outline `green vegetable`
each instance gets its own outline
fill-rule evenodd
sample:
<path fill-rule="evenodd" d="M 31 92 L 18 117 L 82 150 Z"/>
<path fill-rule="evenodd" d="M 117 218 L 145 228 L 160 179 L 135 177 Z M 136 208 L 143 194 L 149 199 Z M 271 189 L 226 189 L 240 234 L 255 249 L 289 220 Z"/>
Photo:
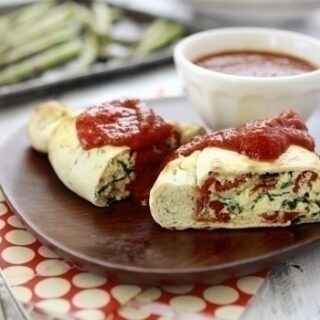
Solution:
<path fill-rule="evenodd" d="M 110 183 L 109 183 L 105 185 L 100 188 L 97 192 L 98 195 L 101 196 L 101 194 L 105 192 L 105 190 L 109 187 Z"/>
<path fill-rule="evenodd" d="M 155 51 L 156 50 L 166 46 L 172 43 L 177 39 L 183 36 L 185 31 L 183 27 L 179 24 L 172 22 L 160 19 L 153 22 L 148 28 L 145 33 L 142 39 L 138 44 L 133 53 L 133 57 L 143 57 Z"/>
<path fill-rule="evenodd" d="M 284 200 L 282 204 L 282 207 L 286 207 L 290 209 L 291 210 L 293 210 L 297 208 L 299 202 L 306 203 L 304 204 L 309 204 L 309 202 L 308 197 L 299 197 L 292 200 Z"/>
<path fill-rule="evenodd" d="M 127 176 L 129 176 L 133 171 L 133 169 L 129 167 L 126 163 L 120 160 L 118 160 L 119 165 L 120 165 Z"/>
<path fill-rule="evenodd" d="M 12 20 L 13 20 L 15 26 L 28 24 L 29 25 L 35 22 L 45 14 L 50 9 L 56 4 L 52 1 L 42 1 L 42 2 L 31 5 L 14 12 L 13 14 L 14 16 Z"/>
<path fill-rule="evenodd" d="M 100 2 L 93 2 L 92 9 L 94 17 L 95 22 L 94 29 L 100 40 L 102 44 L 104 44 L 108 42 L 110 38 L 109 33 L 111 26 L 112 21 L 111 12 L 108 6 L 105 4 L 99 1 Z"/>
<path fill-rule="evenodd" d="M 52 32 L 59 28 L 63 25 L 70 19 L 72 11 L 71 12 L 70 7 L 66 4 L 58 7 L 54 9 L 37 22 L 31 25 L 27 29 L 25 26 L 16 28 L 13 28 L 11 32 L 4 34 L 1 40 L 0 49 L 1 53 L 7 49 L 13 48 L 44 36 L 48 36 Z"/>
<path fill-rule="evenodd" d="M 231 204 L 228 203 L 227 205 L 228 211 L 235 214 L 239 214 L 242 213 L 243 209 L 239 204 L 240 203 L 234 202 Z"/>
<path fill-rule="evenodd" d="M 122 17 L 123 13 L 123 11 L 119 8 L 109 8 L 111 17 L 111 22 L 113 23 L 117 21 Z"/>
<path fill-rule="evenodd" d="M 70 68 L 71 69 L 77 71 L 84 71 L 86 70 L 96 61 L 99 54 L 99 44 L 98 39 L 95 33 L 88 31 L 87 31 L 83 38 L 83 49 L 78 59 L 73 62 Z"/>
<path fill-rule="evenodd" d="M 78 4 L 74 2 L 74 3 L 71 4 L 72 9 L 72 13 L 73 17 L 83 25 L 87 31 L 95 32 L 95 19 L 93 14 L 89 9 L 82 5 Z"/>
<path fill-rule="evenodd" d="M 288 173 L 288 180 L 285 182 L 281 184 L 280 189 L 284 189 L 290 186 L 292 182 L 292 179 L 293 173 L 294 172 L 290 171 Z"/>
<path fill-rule="evenodd" d="M 22 59 L 30 57 L 32 55 L 36 54 L 52 47 L 59 44 L 72 40 L 77 34 L 78 30 L 74 28 L 64 28 L 53 33 L 48 34 L 48 36 L 37 39 L 33 41 L 17 47 L 7 52 L 1 56 L 0 66 L 18 61 Z"/>
<path fill-rule="evenodd" d="M 11 84 L 16 82 L 30 78 L 39 73 L 56 66 L 64 63 L 78 56 L 83 48 L 83 43 L 79 40 L 73 40 L 69 42 L 55 47 L 44 52 L 34 56 L 21 62 L 3 69 L 0 74 L 0 86 Z"/>
<path fill-rule="evenodd" d="M 22 24 L 31 24 L 37 19 L 46 11 L 53 6 L 53 1 L 43 1 L 43 2 L 28 6 L 27 6 L 1 17 L 0 18 L 0 33 L 10 32 L 13 28 L 18 26 Z"/>
<path fill-rule="evenodd" d="M 99 59 L 110 43 L 110 36 L 112 24 L 122 16 L 122 10 L 110 7 L 101 1 L 94 1 L 90 8 L 76 1 L 68 1 L 46 0 L 23 8 L 7 15 L 0 17 L 0 31 L 2 35 L 0 45 L 0 86 L 11 84 L 28 79 L 68 61 L 74 59 L 70 66 L 70 71 L 85 71 Z M 134 57 L 142 57 L 160 48 L 170 44 L 184 33 L 183 27 L 176 23 L 159 19 L 150 25 L 143 38 L 134 49 Z M 124 59 L 131 59 L 132 45 L 125 47 L 129 50 Z"/>
<path fill-rule="evenodd" d="M 114 186 L 114 184 L 125 179 L 126 179 L 127 176 L 123 176 L 119 178 L 112 177 L 115 179 L 113 180 L 100 188 L 97 192 L 97 194 L 101 196 L 101 193 L 105 192 L 106 189 L 110 186 L 112 189 Z"/>

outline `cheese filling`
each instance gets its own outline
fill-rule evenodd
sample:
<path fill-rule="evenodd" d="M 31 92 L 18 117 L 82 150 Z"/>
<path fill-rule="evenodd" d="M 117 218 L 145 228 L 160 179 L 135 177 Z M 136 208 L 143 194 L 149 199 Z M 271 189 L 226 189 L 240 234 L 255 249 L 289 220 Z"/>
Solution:
<path fill-rule="evenodd" d="M 194 216 L 197 221 L 208 221 L 220 223 L 232 223 L 240 225 L 254 224 L 285 224 L 305 222 L 313 220 L 316 216 L 320 218 L 320 178 L 317 173 L 310 170 L 304 171 L 291 171 L 275 173 L 234 175 L 222 176 L 215 172 L 211 172 L 208 179 L 204 182 L 199 193 L 201 194 L 198 209 Z"/>
<path fill-rule="evenodd" d="M 120 200 L 129 197 L 129 192 L 126 188 L 129 183 L 134 180 L 134 154 L 127 152 L 113 159 L 108 165 L 104 173 L 99 182 L 99 186 L 96 195 L 98 198 L 102 198 L 106 203 L 110 203 L 116 200 Z"/>

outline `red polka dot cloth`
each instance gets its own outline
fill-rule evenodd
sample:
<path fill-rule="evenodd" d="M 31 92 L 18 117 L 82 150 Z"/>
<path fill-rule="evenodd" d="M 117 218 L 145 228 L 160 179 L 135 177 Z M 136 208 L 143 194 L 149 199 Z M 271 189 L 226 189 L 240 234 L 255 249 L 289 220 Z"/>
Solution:
<path fill-rule="evenodd" d="M 156 287 L 147 288 L 134 285 L 119 285 L 111 281 L 105 276 L 83 271 L 68 263 L 42 244 L 29 232 L 25 228 L 14 214 L 9 209 L 0 190 L 0 267 L 16 299 L 24 305 L 27 312 L 32 312 L 32 316 L 36 319 L 46 319 L 47 315 L 56 319 L 105 320 L 174 319 L 191 319 L 204 320 L 208 319 L 225 320 L 234 320 L 239 319 L 249 301 L 257 291 L 267 274 L 267 271 L 262 272 L 249 276 L 227 281 L 222 284 L 209 286 L 195 285 Z"/>

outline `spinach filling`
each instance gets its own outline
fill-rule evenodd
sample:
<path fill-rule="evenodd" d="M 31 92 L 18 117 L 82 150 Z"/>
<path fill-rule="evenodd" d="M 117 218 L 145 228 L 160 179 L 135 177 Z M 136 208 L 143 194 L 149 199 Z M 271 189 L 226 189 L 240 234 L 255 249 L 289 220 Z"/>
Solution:
<path fill-rule="evenodd" d="M 296 176 L 293 171 L 287 171 L 278 181 L 276 190 L 262 190 L 257 194 L 255 199 L 252 199 L 252 203 L 248 204 L 249 210 L 253 211 L 262 199 L 267 200 L 271 203 L 272 202 L 277 201 L 276 206 L 279 211 L 289 212 L 306 211 L 307 215 L 300 215 L 292 220 L 292 223 L 297 223 L 304 219 L 308 218 L 308 213 L 312 217 L 320 216 L 320 200 L 310 199 L 310 193 L 306 192 L 302 195 L 293 194 L 292 188 Z M 246 210 L 248 210 L 246 202 L 242 206 L 242 200 L 237 201 L 237 196 L 240 196 L 243 190 L 235 190 L 236 195 L 234 198 L 230 197 L 222 196 L 208 190 L 211 200 L 218 199 L 223 205 L 225 210 L 229 213 L 236 214 L 240 214 Z M 279 176 L 279 173 L 265 173 L 258 177 L 260 181 L 276 178 Z M 284 195 L 286 199 L 281 199 Z"/>
<path fill-rule="evenodd" d="M 310 204 L 309 195 L 309 193 L 307 193 L 302 197 L 298 197 L 291 200 L 291 199 L 289 200 L 287 199 L 282 202 L 282 206 L 284 209 L 289 208 L 291 210 L 295 210 L 300 202 L 301 202 L 308 205 Z"/>
<path fill-rule="evenodd" d="M 124 176 L 123 176 L 119 178 L 115 178 L 113 175 L 113 180 L 109 182 L 105 185 L 104 185 L 97 191 L 98 195 L 100 195 L 105 192 L 108 187 L 111 186 L 111 190 L 113 188 L 114 184 L 125 179 L 127 176 L 128 175 Z"/>
<path fill-rule="evenodd" d="M 275 200 L 276 197 L 280 197 L 284 195 L 291 193 L 289 192 L 284 192 L 276 194 L 268 192 L 261 192 L 253 201 L 253 205 L 252 203 L 251 210 L 252 210 L 256 207 L 257 203 L 265 196 L 267 196 L 269 201 L 271 202 Z"/>
<path fill-rule="evenodd" d="M 133 172 L 133 168 L 130 168 L 130 166 L 124 162 L 120 160 L 117 160 L 118 164 L 119 164 L 126 175 L 127 176 L 128 176 Z"/>
<path fill-rule="evenodd" d="M 122 170 L 120 178 L 118 173 L 117 175 L 113 174 L 112 176 L 112 180 L 110 181 L 106 184 L 102 186 L 98 189 L 97 193 L 100 197 L 110 186 L 111 191 L 113 189 L 115 184 L 120 181 L 122 181 L 129 177 L 132 172 L 133 172 L 133 168 L 131 168 L 129 162 L 127 165 L 124 161 L 120 160 L 116 160 L 117 164 L 121 167 Z"/>
<path fill-rule="evenodd" d="M 288 179 L 287 181 L 282 183 L 280 187 L 280 189 L 285 189 L 289 187 L 292 183 L 293 173 L 292 171 L 288 171 Z"/>
<path fill-rule="evenodd" d="M 244 208 L 240 206 L 240 204 L 232 199 L 228 198 L 225 198 L 217 194 L 216 195 L 221 203 L 227 208 L 228 212 L 238 214 L 242 213 L 243 209 Z"/>

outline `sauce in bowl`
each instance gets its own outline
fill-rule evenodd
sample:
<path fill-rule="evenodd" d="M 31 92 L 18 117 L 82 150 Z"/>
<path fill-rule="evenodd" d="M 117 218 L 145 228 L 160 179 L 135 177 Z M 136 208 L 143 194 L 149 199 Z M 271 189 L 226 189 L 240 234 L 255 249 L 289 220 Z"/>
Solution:
<path fill-rule="evenodd" d="M 277 53 L 254 51 L 235 51 L 231 52 L 226 52 L 211 54 L 200 58 L 195 61 L 196 64 L 206 69 L 222 73 L 240 76 L 257 77 L 279 77 L 297 75 L 316 70 L 318 68 L 309 62 L 293 56 Z"/>

